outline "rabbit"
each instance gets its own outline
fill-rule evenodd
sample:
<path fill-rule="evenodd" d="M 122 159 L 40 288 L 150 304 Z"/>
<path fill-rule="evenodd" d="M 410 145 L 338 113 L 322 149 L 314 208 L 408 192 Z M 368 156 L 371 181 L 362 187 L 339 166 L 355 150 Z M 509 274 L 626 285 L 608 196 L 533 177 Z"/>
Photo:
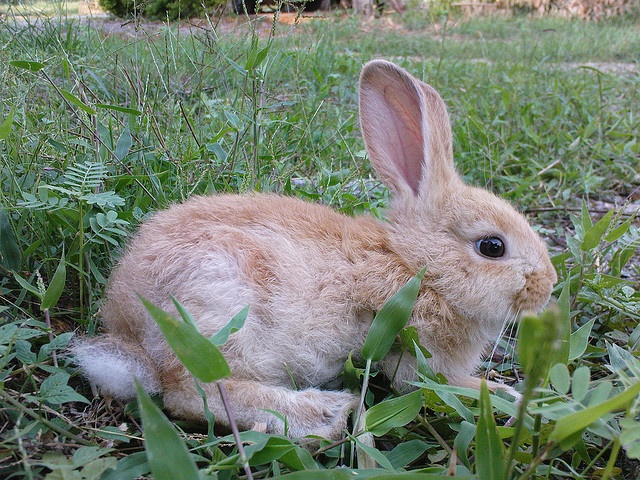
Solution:
<path fill-rule="evenodd" d="M 393 197 L 385 220 L 368 215 L 346 216 L 328 207 L 285 196 L 262 194 L 199 196 L 155 214 L 141 225 L 112 273 L 101 312 L 107 333 L 77 343 L 74 352 L 82 372 L 106 393 L 123 400 L 135 397 L 134 376 L 148 392 L 162 395 L 165 408 L 175 417 L 204 421 L 203 402 L 191 376 L 174 355 L 136 294 L 175 314 L 171 294 L 195 317 L 201 334 L 212 336 L 246 305 L 251 305 L 244 327 L 232 334 L 221 349 L 233 373 L 224 382 L 239 429 L 259 429 L 296 438 L 314 435 L 336 440 L 346 427 L 348 415 L 359 403 L 354 392 L 327 389 L 341 373 L 348 354 L 360 352 L 375 312 L 415 274 L 427 266 L 410 322 L 417 330 L 420 342 L 432 355 L 429 365 L 456 386 L 480 388 L 480 379 L 473 376 L 485 347 L 497 339 L 505 320 L 515 320 L 523 310 L 540 310 L 548 301 L 557 278 L 543 241 L 512 206 L 486 190 L 466 185 L 454 170 L 451 129 L 445 103 L 434 89 L 391 62 L 376 59 L 364 65 L 359 82 L 359 110 L 362 135 L 371 164 Z M 401 391 L 410 380 L 417 380 L 415 358 L 391 352 L 378 366 Z M 209 407 L 219 424 L 229 425 L 217 387 L 203 384 Z M 489 389 L 513 391 L 509 386 L 489 382 Z"/>

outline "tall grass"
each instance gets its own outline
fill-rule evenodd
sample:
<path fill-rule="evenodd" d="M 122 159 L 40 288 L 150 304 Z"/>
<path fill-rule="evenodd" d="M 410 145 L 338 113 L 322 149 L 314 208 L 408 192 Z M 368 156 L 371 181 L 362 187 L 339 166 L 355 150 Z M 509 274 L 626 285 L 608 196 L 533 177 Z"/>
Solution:
<path fill-rule="evenodd" d="M 534 375 L 507 343 L 504 360 L 486 362 L 493 373 L 512 379 L 522 370 L 538 380 L 523 404 L 521 433 L 503 424 L 515 410 L 497 399 L 450 387 L 425 374 L 417 414 L 410 422 L 393 422 L 388 430 L 370 427 L 379 440 L 365 451 L 390 473 L 413 468 L 440 475 L 449 469 L 487 479 L 487 468 L 496 467 L 506 478 L 569 477 L 637 478 L 638 401 L 624 394 L 637 388 L 639 230 L 633 212 L 638 200 L 638 61 L 640 37 L 635 26 L 621 22 L 583 23 L 563 20 L 479 19 L 463 22 L 444 17 L 405 30 L 399 16 L 363 24 L 358 19 L 333 16 L 303 21 L 293 31 L 268 19 L 237 22 L 235 29 L 224 29 L 215 17 L 191 34 L 173 25 L 129 27 L 106 35 L 97 25 L 64 18 L 26 20 L 9 15 L 0 19 L 0 183 L 0 317 L 0 407 L 3 475 L 58 478 L 64 473 L 79 478 L 134 478 L 149 471 L 135 404 L 122 409 L 95 399 L 62 353 L 73 335 L 92 334 L 98 329 L 100 299 L 109 271 L 128 235 L 148 213 L 196 194 L 261 190 L 294 195 L 329 204 L 348 214 L 366 210 L 376 213 L 387 204 L 387 195 L 372 175 L 357 128 L 357 79 L 362 63 L 374 57 L 390 58 L 439 89 L 451 109 L 458 170 L 471 182 L 489 187 L 517 204 L 549 239 L 561 280 L 555 293 L 562 311 L 529 324 L 527 332 L 544 342 L 544 321 L 563 322 L 571 349 L 559 362 Z M 334 467 L 349 461 L 336 446 L 311 457 L 289 440 L 243 432 L 255 477 L 266 477 L 301 469 Z M 197 457 L 198 467 L 221 479 L 244 475 L 231 439 L 179 421 L 179 437 Z M 390 415 L 415 405 L 416 396 L 382 404 L 372 415 Z M 371 401 L 378 402 L 388 395 L 384 382 L 375 377 Z M 494 464 L 481 461 L 492 452 L 501 452 Z M 161 422 L 147 406 L 141 417 Z M 340 470 L 328 470 L 330 478 L 342 478 Z M 524 349 L 538 346 L 524 338 Z"/>

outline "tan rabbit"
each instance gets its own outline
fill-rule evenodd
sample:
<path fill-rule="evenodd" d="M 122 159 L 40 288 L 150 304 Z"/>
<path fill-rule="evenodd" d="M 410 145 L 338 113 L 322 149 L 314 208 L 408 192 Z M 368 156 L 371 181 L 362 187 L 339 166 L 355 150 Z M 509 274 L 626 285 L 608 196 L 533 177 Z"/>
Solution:
<path fill-rule="evenodd" d="M 431 352 L 430 365 L 455 385 L 479 387 L 479 380 L 472 375 L 487 344 L 495 341 L 504 322 L 515 319 L 522 310 L 538 310 L 546 304 L 557 278 L 543 242 L 516 210 L 490 192 L 465 185 L 454 170 L 451 131 L 446 107 L 436 91 L 392 63 L 378 60 L 366 64 L 361 74 L 359 106 L 362 132 L 371 163 L 394 197 L 385 222 L 367 215 L 351 218 L 324 206 L 278 195 L 222 195 L 198 197 L 158 213 L 142 225 L 113 272 L 102 313 L 108 333 L 76 344 L 75 353 L 83 372 L 109 394 L 125 400 L 134 396 L 133 377 L 137 377 L 148 391 L 162 394 L 165 406 L 178 417 L 204 420 L 202 400 L 191 377 L 177 360 L 136 295 L 140 294 L 166 310 L 176 312 L 169 296 L 173 295 L 193 314 L 203 335 L 213 335 L 246 305 L 252 306 L 244 327 L 232 335 L 221 349 L 231 368 L 232 376 L 224 381 L 239 426 L 245 430 L 261 424 L 269 432 L 283 432 L 283 421 L 266 410 L 274 410 L 287 417 L 292 438 L 313 434 L 336 439 L 345 427 L 347 415 L 357 402 L 353 392 L 323 390 L 339 376 L 349 352 L 359 352 L 375 311 L 426 264 L 427 270 L 410 323 L 416 327 L 422 344 Z M 391 355 L 379 365 L 399 389 L 416 376 L 410 355 L 405 355 L 396 373 L 398 358 Z M 221 424 L 228 422 L 216 387 L 205 384 L 209 407 Z M 510 388 L 491 383 L 491 388 Z"/>

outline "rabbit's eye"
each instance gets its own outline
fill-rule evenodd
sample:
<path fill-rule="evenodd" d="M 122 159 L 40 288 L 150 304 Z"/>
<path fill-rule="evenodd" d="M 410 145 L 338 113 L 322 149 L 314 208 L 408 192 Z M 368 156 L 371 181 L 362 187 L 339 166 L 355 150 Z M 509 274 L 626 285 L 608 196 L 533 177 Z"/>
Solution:
<path fill-rule="evenodd" d="M 496 237 L 487 237 L 481 239 L 476 242 L 476 248 L 478 252 L 484 256 L 491 258 L 497 258 L 502 257 L 505 253 L 505 249 L 504 242 L 500 238 Z"/>

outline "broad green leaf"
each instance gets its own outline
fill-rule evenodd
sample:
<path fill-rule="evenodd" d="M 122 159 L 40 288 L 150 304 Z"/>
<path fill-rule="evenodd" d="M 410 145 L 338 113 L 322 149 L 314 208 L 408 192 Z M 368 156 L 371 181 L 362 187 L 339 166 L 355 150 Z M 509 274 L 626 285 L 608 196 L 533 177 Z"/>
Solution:
<path fill-rule="evenodd" d="M 589 386 L 590 380 L 590 368 L 584 365 L 579 367 L 573 372 L 572 379 L 572 395 L 575 401 L 581 402 L 586 395 Z"/>
<path fill-rule="evenodd" d="M 572 361 L 582 356 L 586 349 L 588 344 L 590 334 L 596 318 L 593 318 L 572 333 L 570 339 L 570 343 L 569 360 Z"/>
<path fill-rule="evenodd" d="M 152 317 L 156 321 L 167 341 L 184 366 L 197 378 L 206 383 L 220 380 L 230 375 L 230 369 L 225 359 L 216 346 L 198 332 L 194 326 L 184 321 L 178 320 L 169 314 L 142 297 L 138 296 Z"/>
<path fill-rule="evenodd" d="M 107 471 L 101 478 L 100 480 L 134 480 L 145 475 L 151 471 L 147 457 L 147 453 L 143 451 L 130 454 L 119 460 L 114 470 Z"/>
<path fill-rule="evenodd" d="M 0 211 L 0 264 L 4 265 L 8 270 L 17 271 L 20 269 L 22 261 L 22 254 L 16 237 L 8 215 L 5 211 Z"/>
<path fill-rule="evenodd" d="M 117 463 L 117 458 L 113 457 L 102 457 L 92 461 L 84 466 L 81 470 L 82 479 L 101 479 L 103 473 L 116 467 Z"/>
<path fill-rule="evenodd" d="M 82 446 L 75 451 L 72 456 L 72 464 L 77 467 L 83 466 L 100 457 L 114 450 L 110 448 L 106 448 L 91 446 Z"/>
<path fill-rule="evenodd" d="M 37 72 L 42 69 L 47 65 L 39 62 L 31 61 L 16 60 L 14 61 L 10 61 L 9 64 L 14 67 L 35 72 Z"/>
<path fill-rule="evenodd" d="M 149 464 L 155 480 L 199 480 L 200 476 L 197 467 L 186 446 L 172 424 L 157 406 L 153 402 L 136 379 L 136 388 L 145 441 L 145 448 Z"/>
<path fill-rule="evenodd" d="M 569 392 L 571 384 L 571 378 L 568 369 L 566 365 L 562 363 L 557 363 L 550 369 L 549 376 L 551 382 L 555 390 L 559 393 L 563 395 L 567 394 Z"/>
<path fill-rule="evenodd" d="M 581 217 L 582 231 L 583 235 L 590 230 L 593 224 L 592 223 L 586 202 L 583 199 L 581 207 Z"/>
<path fill-rule="evenodd" d="M 467 453 L 471 441 L 475 439 L 477 426 L 473 423 L 463 420 L 459 425 L 459 431 L 455 438 L 454 443 L 458 457 L 468 469 L 471 467 Z"/>
<path fill-rule="evenodd" d="M 56 405 L 69 402 L 73 402 L 90 403 L 85 397 L 78 393 L 71 387 L 68 384 L 68 382 L 70 375 L 63 372 L 59 372 L 48 377 L 42 382 L 39 394 L 38 399 Z"/>
<path fill-rule="evenodd" d="M 424 268 L 417 275 L 413 277 L 395 294 L 388 300 L 375 317 L 370 328 L 361 351 L 362 356 L 365 360 L 378 361 L 382 360 L 388 352 L 398 334 L 406 324 L 413 310 L 426 268 Z"/>
<path fill-rule="evenodd" d="M 621 419 L 619 423 L 621 428 L 620 440 L 629 458 L 637 459 L 640 458 L 640 423 L 633 418 L 629 417 L 626 417 Z"/>
<path fill-rule="evenodd" d="M 308 451 L 292 442 L 290 439 L 277 436 L 266 436 L 266 442 L 260 442 L 257 444 L 249 445 L 245 448 L 245 452 L 249 460 L 250 465 L 255 466 L 269 464 L 274 461 L 279 461 L 288 467 L 293 470 L 315 470 L 319 468 Z"/>
<path fill-rule="evenodd" d="M 638 382 L 628 388 L 619 394 L 601 403 L 596 404 L 585 409 L 567 415 L 559 419 L 549 437 L 549 440 L 557 442 L 564 448 L 569 448 L 572 443 L 564 442 L 574 435 L 580 432 L 607 414 L 614 411 L 625 408 L 636 399 L 637 395 L 640 394 L 640 382 Z"/>
<path fill-rule="evenodd" d="M 142 112 L 136 109 L 107 104 L 97 103 L 99 104 L 95 104 L 95 108 L 105 109 L 115 111 L 122 113 L 129 114 L 137 116 L 141 116 Z"/>
<path fill-rule="evenodd" d="M 210 340 L 214 345 L 219 346 L 223 345 L 228 339 L 231 334 L 237 331 L 244 326 L 244 324 L 249 312 L 250 307 L 249 305 L 244 308 L 229 321 L 226 325 L 210 338 Z"/>
<path fill-rule="evenodd" d="M 10 112 L 8 117 L 0 124 L 0 140 L 7 138 L 11 132 L 15 111 L 14 107 Z"/>
<path fill-rule="evenodd" d="M 596 247 L 601 241 L 611 222 L 613 214 L 613 210 L 610 210 L 595 224 L 584 233 L 584 237 L 580 247 L 584 251 L 588 251 Z"/>
<path fill-rule="evenodd" d="M 503 480 L 506 473 L 504 447 L 497 430 L 496 424 L 493 416 L 491 402 L 488 389 L 485 381 L 483 380 L 481 385 L 479 406 L 480 412 L 478 419 L 476 431 L 476 463 L 478 476 L 479 480 Z"/>
<path fill-rule="evenodd" d="M 422 455 L 427 449 L 433 446 L 422 440 L 414 439 L 413 440 L 405 441 L 399 444 L 392 451 L 384 453 L 394 469 L 398 469 L 407 467 L 412 462 Z"/>
<path fill-rule="evenodd" d="M 362 368 L 358 368 L 353 364 L 352 355 L 350 352 L 349 355 L 345 363 L 343 371 L 343 386 L 347 389 L 353 391 L 358 391 L 361 386 L 361 380 L 366 370 Z"/>
<path fill-rule="evenodd" d="M 64 251 L 63 250 L 60 261 L 54 274 L 46 290 L 42 299 L 41 308 L 42 311 L 52 308 L 56 305 L 64 289 L 66 278 L 66 263 Z"/>
<path fill-rule="evenodd" d="M 604 239 L 608 242 L 613 242 L 617 240 L 623 236 L 629 229 L 634 219 L 633 217 L 628 219 L 620 225 L 608 232 Z"/>
<path fill-rule="evenodd" d="M 256 43 L 253 51 L 252 51 L 250 56 L 245 67 L 247 71 L 255 69 L 262 63 L 268 54 L 271 47 L 268 45 L 260 51 L 256 53 L 258 44 Z"/>
<path fill-rule="evenodd" d="M 422 394 L 420 389 L 411 393 L 395 398 L 383 401 L 375 405 L 368 410 L 365 417 L 366 425 L 366 430 L 376 436 L 380 436 L 385 434 L 393 428 L 404 426 L 415 418 L 422 406 Z"/>
<path fill-rule="evenodd" d="M 129 128 L 127 126 L 122 132 L 116 143 L 116 147 L 114 152 L 116 156 L 119 160 L 122 160 L 128 155 L 133 144 L 133 139 Z"/>
<path fill-rule="evenodd" d="M 63 89 L 59 89 L 60 92 L 65 99 L 70 103 L 74 105 L 87 113 L 91 115 L 95 115 L 97 113 L 96 110 L 82 102 L 79 98 L 70 92 Z"/>
<path fill-rule="evenodd" d="M 640 372 L 640 360 L 634 356 L 631 352 L 624 349 L 613 343 L 607 342 L 607 351 L 609 358 L 610 369 L 615 372 L 621 372 L 629 370 L 632 372 Z"/>

